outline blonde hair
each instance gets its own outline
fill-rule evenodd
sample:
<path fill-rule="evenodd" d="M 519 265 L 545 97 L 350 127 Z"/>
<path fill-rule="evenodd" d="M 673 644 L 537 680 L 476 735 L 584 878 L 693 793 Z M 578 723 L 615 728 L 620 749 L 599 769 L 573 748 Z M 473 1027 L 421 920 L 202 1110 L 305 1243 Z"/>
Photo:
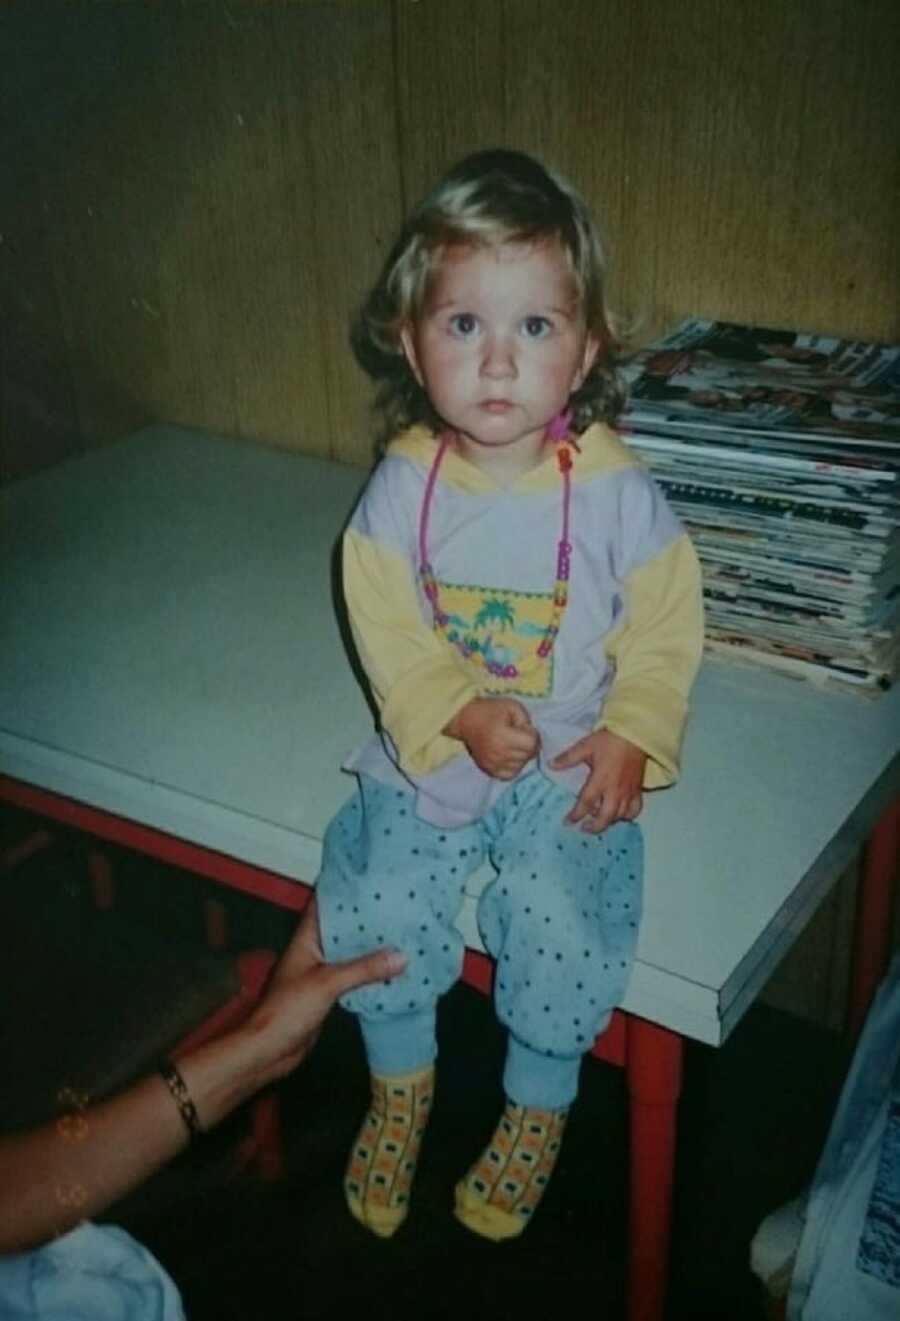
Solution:
<path fill-rule="evenodd" d="M 448 248 L 558 239 L 572 270 L 587 329 L 601 345 L 594 365 L 570 401 L 574 430 L 579 433 L 595 420 L 614 421 L 625 398 L 616 370 L 621 348 L 605 298 L 607 262 L 601 241 L 584 200 L 566 180 L 523 152 L 495 148 L 469 156 L 454 167 L 411 213 L 353 327 L 351 341 L 360 365 L 379 385 L 376 406 L 383 418 L 381 442 L 418 421 L 437 427 L 441 422 L 408 365 L 401 346 L 400 331 L 422 311 L 432 275 Z"/>

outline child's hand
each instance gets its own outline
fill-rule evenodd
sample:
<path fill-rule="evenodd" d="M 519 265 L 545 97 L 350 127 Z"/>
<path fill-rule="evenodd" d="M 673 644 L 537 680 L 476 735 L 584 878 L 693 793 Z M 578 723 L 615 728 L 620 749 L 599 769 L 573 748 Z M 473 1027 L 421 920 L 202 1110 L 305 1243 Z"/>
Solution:
<path fill-rule="evenodd" d="M 579 740 L 554 759 L 551 764 L 554 769 L 565 769 L 584 763 L 591 767 L 591 772 L 566 820 L 572 823 L 581 823 L 581 829 L 598 834 L 619 820 L 634 820 L 642 809 L 642 789 L 646 755 L 640 748 L 608 730 L 599 730 Z"/>
<path fill-rule="evenodd" d="M 462 741 L 478 766 L 487 774 L 501 780 L 510 780 L 516 777 L 528 761 L 536 755 L 539 745 L 539 738 L 525 707 L 513 698 L 475 698 L 466 705 L 445 728 L 445 733 Z"/>

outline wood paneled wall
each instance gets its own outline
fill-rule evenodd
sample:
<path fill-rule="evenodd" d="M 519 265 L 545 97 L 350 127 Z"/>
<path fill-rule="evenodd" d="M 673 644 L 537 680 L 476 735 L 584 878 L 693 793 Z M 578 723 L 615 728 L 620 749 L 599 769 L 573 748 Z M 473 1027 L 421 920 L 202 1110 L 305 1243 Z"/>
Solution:
<path fill-rule="evenodd" d="M 453 160 L 478 147 L 505 143 L 535 152 L 575 179 L 593 206 L 613 252 L 612 299 L 642 341 L 690 313 L 884 339 L 900 338 L 900 215 L 897 156 L 900 10 L 896 0 L 339 0 L 298 3 L 8 0 L 0 9 L 0 142 L 5 170 L 0 191 L 0 463 L 12 475 L 156 419 L 180 422 L 366 465 L 370 458 L 369 387 L 347 349 L 347 325 L 408 208 Z M 854 881 L 849 876 L 770 989 L 775 1002 L 835 1022 L 846 973 L 845 934 Z"/>
<path fill-rule="evenodd" d="M 365 464 L 371 451 L 366 410 L 370 390 L 347 349 L 347 320 L 378 268 L 406 208 L 463 152 L 501 142 L 534 151 L 575 179 L 595 208 L 613 251 L 612 300 L 643 340 L 690 312 L 887 339 L 900 335 L 900 221 L 897 190 L 899 6 L 892 0 L 686 0 L 362 0 L 357 3 L 49 3 L 21 0 L 0 10 L 3 145 L 17 180 L 2 202 L 2 275 L 9 337 L 46 355 L 37 382 L 69 381 L 83 443 L 97 443 L 149 419 L 166 418 Z"/>

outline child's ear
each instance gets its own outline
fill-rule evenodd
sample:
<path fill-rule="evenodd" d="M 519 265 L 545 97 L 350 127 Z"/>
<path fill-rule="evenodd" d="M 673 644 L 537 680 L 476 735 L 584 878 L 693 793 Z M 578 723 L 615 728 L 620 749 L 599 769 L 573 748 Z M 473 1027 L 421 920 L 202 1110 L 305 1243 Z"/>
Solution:
<path fill-rule="evenodd" d="M 588 375 L 596 360 L 601 348 L 601 341 L 596 335 L 588 333 L 581 363 L 574 380 L 573 389 L 579 389 Z"/>
<path fill-rule="evenodd" d="M 414 329 L 410 322 L 406 322 L 400 330 L 400 340 L 403 353 L 412 372 L 419 384 L 423 385 L 423 377 L 420 369 L 416 351 Z"/>

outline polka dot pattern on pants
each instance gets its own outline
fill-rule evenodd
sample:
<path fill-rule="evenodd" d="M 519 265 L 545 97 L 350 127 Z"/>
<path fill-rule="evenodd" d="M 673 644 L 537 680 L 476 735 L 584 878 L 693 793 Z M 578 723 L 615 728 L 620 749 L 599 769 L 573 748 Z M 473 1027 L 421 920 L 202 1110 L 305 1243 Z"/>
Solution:
<path fill-rule="evenodd" d="M 454 830 L 433 827 L 416 817 L 414 797 L 361 775 L 359 793 L 338 813 L 327 830 L 317 891 L 325 954 L 330 959 L 346 959 L 385 943 L 403 950 L 409 962 L 404 973 L 388 985 L 356 989 L 341 1000 L 345 1007 L 371 1018 L 399 1018 L 432 1005 L 459 977 L 465 947 L 456 926 L 468 878 L 489 858 L 497 872 L 478 901 L 478 922 L 484 945 L 498 962 L 495 997 L 499 1018 L 522 1043 L 546 1056 L 570 1057 L 585 1052 L 623 994 L 633 962 L 641 909 L 642 839 L 638 825 L 621 821 L 600 835 L 590 835 L 564 822 L 573 796 L 537 771 L 512 783 L 484 818 Z"/>

